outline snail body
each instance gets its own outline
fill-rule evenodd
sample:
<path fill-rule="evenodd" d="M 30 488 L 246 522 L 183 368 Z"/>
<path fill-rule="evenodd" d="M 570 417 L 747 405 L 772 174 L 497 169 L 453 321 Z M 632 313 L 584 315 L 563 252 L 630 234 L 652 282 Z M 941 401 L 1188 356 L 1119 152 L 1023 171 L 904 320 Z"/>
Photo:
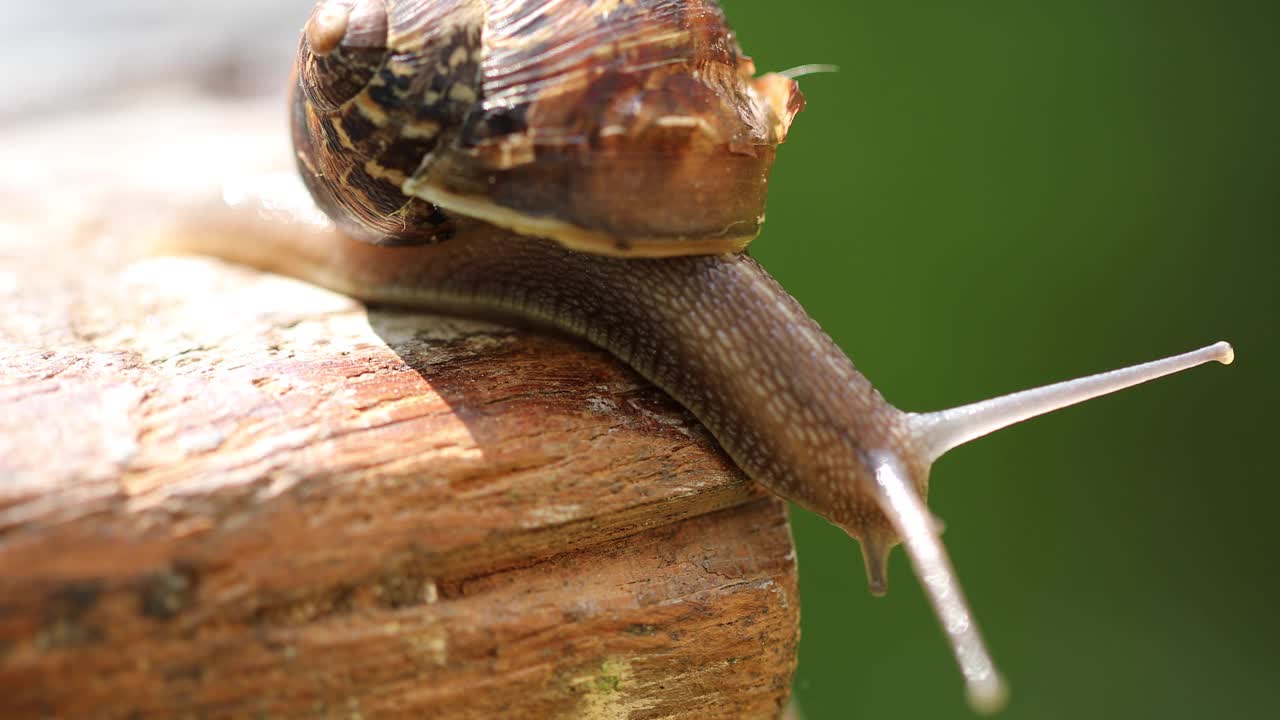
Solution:
<path fill-rule="evenodd" d="M 222 254 L 312 280 L 360 298 L 555 328 L 601 346 L 664 390 L 694 414 L 749 477 L 833 522 L 861 542 L 871 591 L 885 592 L 887 553 L 902 542 L 944 626 L 976 709 L 1000 707 L 1006 692 L 978 633 L 925 503 L 932 461 L 959 444 L 1030 417 L 1211 360 L 1231 362 L 1232 349 L 1224 342 L 1168 359 L 939 412 L 908 414 L 890 405 L 793 298 L 742 250 L 759 232 L 773 157 L 804 102 L 793 79 L 775 73 L 758 77 L 712 0 L 415 0 L 321 0 L 304 28 L 295 68 L 291 110 L 294 142 L 303 183 L 328 220 L 289 210 L 276 199 L 245 197 L 234 209 L 259 240 Z"/>
<path fill-rule="evenodd" d="M 452 2 L 435 0 L 388 5 L 375 1 L 329 0 L 317 4 L 300 41 L 292 99 L 293 135 L 300 174 L 319 206 L 346 234 L 377 245 L 417 246 L 412 275 L 345 283 L 355 295 L 519 322 L 533 320 L 573 332 L 608 350 L 678 399 L 705 423 L 742 469 L 788 498 L 815 509 L 874 548 L 872 588 L 884 588 L 883 558 L 895 533 L 872 500 L 847 488 L 847 477 L 866 475 L 855 452 L 829 453 L 827 447 L 910 442 L 900 414 L 887 404 L 801 307 L 740 249 L 760 232 L 769 168 L 803 99 L 794 81 L 774 74 L 755 79 L 753 63 L 740 52 L 718 6 L 705 0 Z M 927 468 L 914 467 L 912 477 L 921 496 L 927 490 Z M 767 432 L 758 419 L 765 414 L 785 432 Z"/>

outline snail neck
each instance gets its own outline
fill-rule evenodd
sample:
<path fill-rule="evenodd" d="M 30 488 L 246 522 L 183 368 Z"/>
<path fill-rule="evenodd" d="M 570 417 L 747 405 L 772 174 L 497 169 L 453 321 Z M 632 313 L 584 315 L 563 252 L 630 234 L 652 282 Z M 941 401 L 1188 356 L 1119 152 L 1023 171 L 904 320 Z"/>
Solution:
<path fill-rule="evenodd" d="M 654 259 L 622 259 L 572 252 L 551 241 L 523 237 L 476 223 L 448 242 L 416 248 L 373 248 L 349 242 L 343 289 L 368 299 L 553 327 L 583 338 L 613 354 L 688 408 L 752 478 L 854 533 L 888 550 L 894 541 L 892 526 L 882 516 L 867 453 L 874 450 L 911 458 L 906 416 L 887 404 L 838 347 L 761 266 L 745 254 Z M 922 496 L 926 468 L 907 464 Z M 365 277 L 350 277 L 353 267 Z"/>

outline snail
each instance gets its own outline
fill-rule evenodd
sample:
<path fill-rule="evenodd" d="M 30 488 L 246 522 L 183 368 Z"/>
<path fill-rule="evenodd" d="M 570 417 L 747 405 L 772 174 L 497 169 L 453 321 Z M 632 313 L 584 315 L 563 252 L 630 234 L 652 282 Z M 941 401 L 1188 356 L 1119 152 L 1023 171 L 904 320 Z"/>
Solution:
<path fill-rule="evenodd" d="M 944 628 L 975 709 L 993 711 L 1004 703 L 1006 687 L 986 650 L 926 504 L 931 463 L 961 444 L 1022 420 L 1210 361 L 1231 363 L 1234 351 L 1224 342 L 1161 360 L 938 412 L 908 413 L 891 406 L 793 298 L 745 250 L 761 229 L 771 163 L 805 102 L 795 79 L 781 72 L 758 76 L 713 0 L 320 0 L 304 26 L 295 66 L 290 113 L 302 190 L 291 180 L 239 187 L 224 194 L 239 246 L 218 251 L 364 299 L 552 328 L 584 339 L 613 354 L 690 410 L 751 479 L 827 519 L 860 541 L 871 592 L 885 593 L 888 552 L 902 543 Z"/>

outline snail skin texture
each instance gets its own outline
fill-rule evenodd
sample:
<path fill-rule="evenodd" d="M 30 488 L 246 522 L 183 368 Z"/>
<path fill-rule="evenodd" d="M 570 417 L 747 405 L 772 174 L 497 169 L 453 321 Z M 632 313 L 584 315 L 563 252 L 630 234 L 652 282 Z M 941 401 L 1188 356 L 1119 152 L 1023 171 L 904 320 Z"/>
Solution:
<path fill-rule="evenodd" d="M 316 282 L 359 298 L 553 328 L 599 345 L 671 395 L 704 424 L 743 471 L 775 493 L 817 513 L 860 541 L 871 592 L 885 593 L 887 554 L 902 543 L 950 641 L 974 708 L 988 712 L 1003 706 L 1007 691 L 984 646 L 926 503 L 930 465 L 951 448 L 1021 420 L 1209 361 L 1231 363 L 1234 351 L 1224 342 L 1158 361 L 939 412 L 909 413 L 891 406 L 790 295 L 742 250 L 760 230 L 770 165 L 803 101 L 794 79 L 778 73 L 757 77 L 715 4 L 707 0 L 493 0 L 426 0 L 392 3 L 375 0 L 327 0 L 318 4 L 303 30 L 295 71 L 291 115 L 302 188 L 295 177 L 264 177 L 227 187 L 217 212 L 193 230 L 215 254 Z"/>

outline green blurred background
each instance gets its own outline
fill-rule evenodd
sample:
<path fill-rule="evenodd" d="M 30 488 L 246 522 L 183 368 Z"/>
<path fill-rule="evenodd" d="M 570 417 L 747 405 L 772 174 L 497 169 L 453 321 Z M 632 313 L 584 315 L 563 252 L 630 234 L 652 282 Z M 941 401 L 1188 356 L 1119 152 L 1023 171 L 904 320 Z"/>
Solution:
<path fill-rule="evenodd" d="M 909 410 L 935 409 L 1229 339 L 1239 352 L 1236 365 L 1206 367 L 1002 432 L 946 457 L 934 468 L 931 505 L 947 522 L 946 540 L 995 657 L 1013 686 L 1008 718 L 1155 717 L 1275 717 L 1280 711 L 1280 548 L 1271 527 L 1279 498 L 1272 445 L 1277 422 L 1276 243 L 1280 229 L 1280 117 L 1280 4 L 1168 0 L 1055 2 L 753 2 L 724 2 L 743 46 L 764 71 L 811 63 L 835 63 L 841 71 L 801 79 L 809 103 L 782 152 L 774 175 L 766 231 L 751 250 L 826 328 L 891 402 Z M 806 718 L 968 717 L 959 675 L 903 553 L 895 551 L 889 596 L 869 597 L 856 544 L 816 516 L 792 513 L 801 571 L 803 634 L 795 688 Z"/>

